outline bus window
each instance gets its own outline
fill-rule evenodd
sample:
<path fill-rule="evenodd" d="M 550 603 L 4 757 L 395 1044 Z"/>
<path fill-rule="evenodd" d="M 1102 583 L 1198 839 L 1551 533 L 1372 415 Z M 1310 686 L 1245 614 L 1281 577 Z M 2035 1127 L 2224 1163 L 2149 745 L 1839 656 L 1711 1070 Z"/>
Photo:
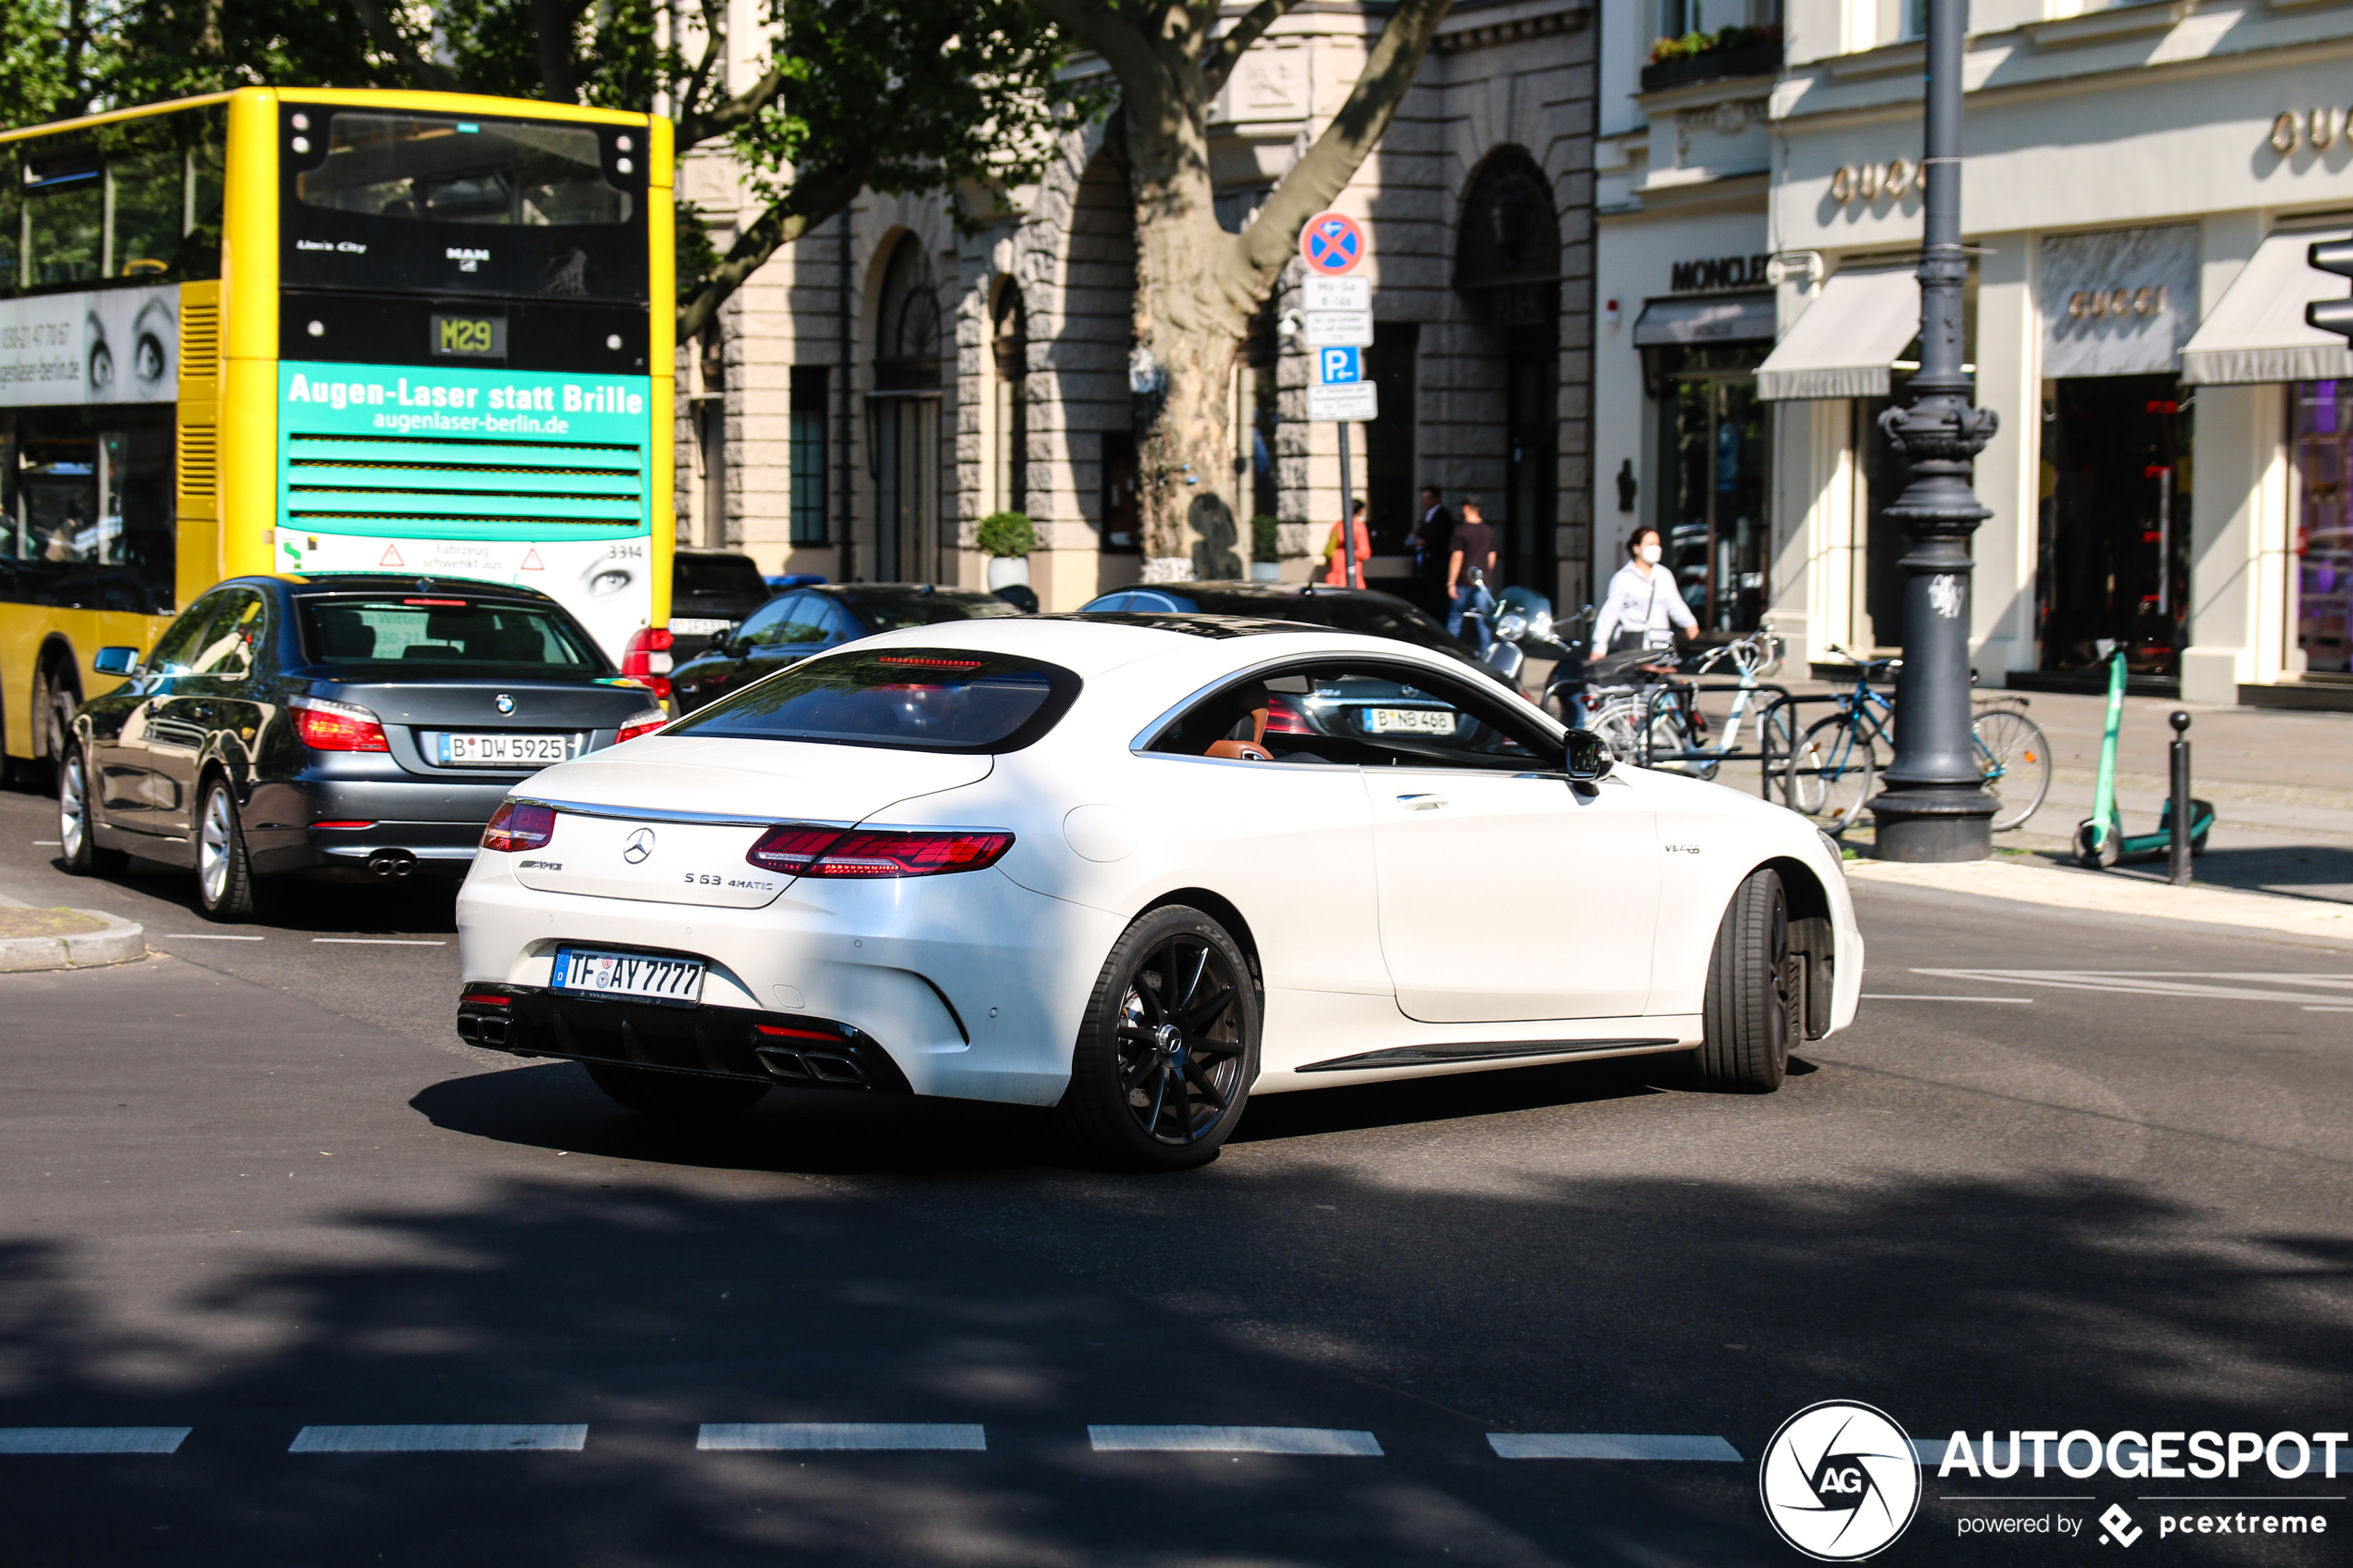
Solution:
<path fill-rule="evenodd" d="M 102 275 L 104 183 L 101 163 L 93 148 L 37 155 L 29 157 L 24 186 L 30 283 L 35 287 L 95 280 Z"/>
<path fill-rule="evenodd" d="M 184 234 L 187 200 L 185 159 L 175 147 L 144 152 L 112 161 L 111 170 L 114 183 L 114 252 L 110 271 L 114 277 L 154 280 L 170 271 Z"/>
<path fill-rule="evenodd" d="M 171 433 L 168 415 L 108 411 L 107 428 L 99 429 L 82 408 L 20 410 L 8 418 L 6 485 L 6 520 L 0 535 L 0 596 L 7 600 L 150 613 L 166 613 L 173 602 L 175 554 L 171 504 Z"/>
<path fill-rule="evenodd" d="M 631 196 L 605 180 L 601 138 L 590 128 L 339 110 L 333 114 L 323 164 L 296 176 L 297 196 L 304 205 L 371 216 L 476 225 L 563 226 L 616 224 L 630 219 Z"/>

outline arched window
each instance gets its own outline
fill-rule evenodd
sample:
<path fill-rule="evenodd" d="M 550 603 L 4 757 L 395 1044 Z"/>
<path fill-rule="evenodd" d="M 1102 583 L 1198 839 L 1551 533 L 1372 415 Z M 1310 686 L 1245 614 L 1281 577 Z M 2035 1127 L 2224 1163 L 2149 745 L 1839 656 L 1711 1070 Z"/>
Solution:
<path fill-rule="evenodd" d="M 921 238 L 907 233 L 900 238 L 885 267 L 876 303 L 874 392 L 870 395 L 870 458 L 876 485 L 877 524 L 874 567 L 877 582 L 929 582 L 938 575 L 937 516 L 937 414 L 941 371 L 938 300 Z"/>
<path fill-rule="evenodd" d="M 1482 163 L 1470 183 L 1458 238 L 1454 287 L 1479 306 L 1491 320 L 1506 325 L 1548 324 L 1557 320 L 1561 254 L 1559 221 L 1549 178 L 1523 148 L 1501 147 Z"/>
<path fill-rule="evenodd" d="M 877 318 L 876 368 L 878 387 L 888 390 L 937 387 L 940 374 L 938 302 L 921 241 L 912 234 L 901 237 L 885 272 Z"/>
<path fill-rule="evenodd" d="M 995 509 L 1027 513 L 1027 400 L 1028 348 L 1025 306 L 1020 287 L 1008 280 L 1000 289 L 992 308 L 992 345 L 995 369 L 997 460 Z"/>

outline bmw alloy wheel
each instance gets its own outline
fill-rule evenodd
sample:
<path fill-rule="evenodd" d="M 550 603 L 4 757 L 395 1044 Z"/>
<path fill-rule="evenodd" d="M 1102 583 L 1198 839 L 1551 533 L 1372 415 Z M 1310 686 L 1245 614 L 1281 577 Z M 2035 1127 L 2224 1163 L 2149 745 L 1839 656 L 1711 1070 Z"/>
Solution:
<path fill-rule="evenodd" d="M 68 750 L 60 763 L 59 794 L 60 841 L 64 858 L 70 863 L 81 859 L 89 836 L 87 787 L 84 763 L 79 746 Z"/>
<path fill-rule="evenodd" d="M 226 898 L 230 878 L 233 830 L 230 816 L 232 806 L 227 789 L 214 788 L 206 794 L 198 846 L 198 872 L 204 901 L 208 908 L 218 908 Z"/>

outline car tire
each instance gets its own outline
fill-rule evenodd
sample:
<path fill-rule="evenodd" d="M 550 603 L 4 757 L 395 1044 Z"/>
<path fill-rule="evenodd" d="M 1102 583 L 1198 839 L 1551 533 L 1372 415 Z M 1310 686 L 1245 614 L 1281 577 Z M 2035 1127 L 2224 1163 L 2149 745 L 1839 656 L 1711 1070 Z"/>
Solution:
<path fill-rule="evenodd" d="M 234 793 L 226 778 L 217 772 L 209 775 L 199 793 L 199 805 L 195 834 L 200 910 L 208 920 L 233 924 L 253 920 L 261 912 L 262 889 L 252 871 Z"/>
<path fill-rule="evenodd" d="M 94 841 L 95 810 L 86 754 L 79 742 L 69 742 L 57 765 L 61 858 L 68 872 L 79 876 L 118 873 L 129 859 L 122 851 L 99 847 Z"/>
<path fill-rule="evenodd" d="M 1721 922 L 1709 964 L 1703 1010 L 1703 1043 L 1693 1055 L 1701 1086 L 1718 1092 L 1762 1094 L 1777 1090 L 1785 1076 L 1795 1012 L 1792 985 L 1793 969 L 1787 896 L 1779 873 L 1768 868 L 1752 872 L 1738 887 Z"/>
<path fill-rule="evenodd" d="M 54 667 L 42 683 L 44 698 L 46 730 L 42 738 L 44 753 L 51 763 L 53 774 L 62 764 L 67 748 L 73 744 L 74 732 L 73 718 L 80 705 L 79 695 L 70 684 L 70 677 Z"/>
<path fill-rule="evenodd" d="M 719 1122 L 742 1114 L 768 1092 L 769 1085 L 749 1081 L 664 1072 L 602 1062 L 584 1062 L 591 1081 L 609 1098 L 628 1110 L 657 1120 L 682 1123 Z"/>
<path fill-rule="evenodd" d="M 1194 908 L 1173 905 L 1149 910 L 1134 922 L 1113 947 L 1095 985 L 1074 1052 L 1071 1079 L 1056 1112 L 1065 1135 L 1088 1161 L 1122 1171 L 1164 1172 L 1195 1168 L 1213 1160 L 1240 1118 L 1258 1068 L 1261 1005 L 1257 983 L 1239 945 L 1216 921 Z"/>

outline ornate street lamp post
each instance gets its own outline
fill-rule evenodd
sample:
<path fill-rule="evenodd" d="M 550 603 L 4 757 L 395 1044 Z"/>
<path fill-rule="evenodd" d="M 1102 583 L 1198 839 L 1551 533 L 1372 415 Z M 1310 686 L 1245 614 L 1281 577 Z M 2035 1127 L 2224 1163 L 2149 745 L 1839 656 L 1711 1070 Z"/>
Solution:
<path fill-rule="evenodd" d="M 1995 413 L 1971 407 L 1971 382 L 1964 370 L 1963 297 L 1967 267 L 1960 224 L 1962 78 L 1967 0 L 1928 0 L 1924 157 L 1924 244 L 1918 273 L 1921 295 L 1920 366 L 1909 385 L 1909 405 L 1886 410 L 1881 428 L 1911 462 L 1906 486 L 1886 515 L 1911 530 L 1915 546 L 1904 558 L 1904 660 L 1896 689 L 1894 759 L 1884 775 L 1886 789 L 1873 799 L 1877 859 L 1906 861 L 1957 861 L 1987 858 L 1991 851 L 1990 821 L 1997 803 L 1984 792 L 1972 742 L 1969 654 L 1972 533 L 1990 513 L 1974 496 L 1970 483 L 1972 459 L 1995 433 Z"/>

